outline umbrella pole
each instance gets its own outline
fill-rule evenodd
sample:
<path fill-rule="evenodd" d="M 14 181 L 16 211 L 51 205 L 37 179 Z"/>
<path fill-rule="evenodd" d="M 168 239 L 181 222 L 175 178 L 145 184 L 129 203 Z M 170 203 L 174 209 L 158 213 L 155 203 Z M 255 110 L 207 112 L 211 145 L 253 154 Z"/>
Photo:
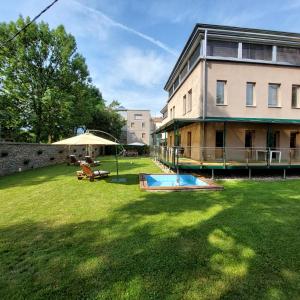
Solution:
<path fill-rule="evenodd" d="M 118 160 L 118 151 L 117 144 L 115 148 L 116 152 L 115 154 L 116 158 L 116 164 L 117 178 L 117 182 L 119 179 L 119 175 Z"/>

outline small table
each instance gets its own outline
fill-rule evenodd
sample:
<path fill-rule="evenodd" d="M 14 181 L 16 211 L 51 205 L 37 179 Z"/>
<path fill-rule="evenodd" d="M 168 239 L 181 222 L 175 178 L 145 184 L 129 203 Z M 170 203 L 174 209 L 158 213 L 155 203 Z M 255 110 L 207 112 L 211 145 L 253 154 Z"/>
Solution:
<path fill-rule="evenodd" d="M 281 160 L 281 151 L 277 150 L 270 150 L 270 160 L 269 160 L 271 165 L 272 161 L 273 152 L 274 153 L 278 153 L 279 155 L 278 161 L 280 164 Z"/>

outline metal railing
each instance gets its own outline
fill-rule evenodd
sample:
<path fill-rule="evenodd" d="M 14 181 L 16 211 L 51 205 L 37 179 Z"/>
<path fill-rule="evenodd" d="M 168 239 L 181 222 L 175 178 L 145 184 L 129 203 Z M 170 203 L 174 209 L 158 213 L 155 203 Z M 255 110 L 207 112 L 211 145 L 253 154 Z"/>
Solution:
<path fill-rule="evenodd" d="M 289 165 L 300 164 L 300 148 L 278 148 L 256 147 L 249 148 L 237 147 L 198 147 L 178 146 L 174 147 L 162 146 L 155 146 L 151 152 L 153 157 L 173 165 L 225 165 L 223 166 L 232 165 L 243 165 L 247 166 L 256 165 L 266 166 L 275 165 Z"/>

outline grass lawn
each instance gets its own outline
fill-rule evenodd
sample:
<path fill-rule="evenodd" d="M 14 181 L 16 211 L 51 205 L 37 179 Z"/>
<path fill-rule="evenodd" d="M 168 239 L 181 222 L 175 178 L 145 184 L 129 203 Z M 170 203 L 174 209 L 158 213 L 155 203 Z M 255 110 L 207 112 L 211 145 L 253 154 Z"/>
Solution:
<path fill-rule="evenodd" d="M 300 180 L 293 180 L 273 182 L 237 181 L 224 182 L 225 190 L 220 192 L 181 192 L 176 193 L 160 192 L 152 193 L 139 190 L 137 174 L 141 172 L 158 172 L 157 167 L 147 158 L 135 159 L 121 159 L 120 164 L 122 175 L 128 179 L 127 183 L 110 183 L 111 178 L 93 182 L 76 180 L 74 173 L 77 168 L 63 165 L 44 168 L 0 178 L 0 299 L 300 299 Z M 102 169 L 115 170 L 113 158 L 105 158 Z"/>

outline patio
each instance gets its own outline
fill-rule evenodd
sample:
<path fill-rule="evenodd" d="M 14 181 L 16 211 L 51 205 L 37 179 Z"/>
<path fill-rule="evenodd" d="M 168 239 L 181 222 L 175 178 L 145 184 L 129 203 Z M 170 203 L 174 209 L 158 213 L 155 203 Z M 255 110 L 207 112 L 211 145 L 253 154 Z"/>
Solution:
<path fill-rule="evenodd" d="M 149 193 L 141 191 L 138 184 L 138 173 L 158 173 L 159 169 L 147 158 L 120 158 L 120 175 L 127 178 L 127 183 L 110 183 L 115 176 L 115 162 L 113 157 L 101 157 L 102 169 L 113 171 L 109 178 L 94 182 L 78 181 L 74 175 L 77 167 L 62 164 L 28 171 L 0 178 L 1 199 L 0 204 L 0 293 L 2 299 L 157 299 L 296 299 L 300 293 L 300 238 L 299 234 L 300 218 L 300 180 L 272 181 L 230 181 L 222 182 L 225 188 L 223 192 L 190 192 L 180 193 Z"/>

